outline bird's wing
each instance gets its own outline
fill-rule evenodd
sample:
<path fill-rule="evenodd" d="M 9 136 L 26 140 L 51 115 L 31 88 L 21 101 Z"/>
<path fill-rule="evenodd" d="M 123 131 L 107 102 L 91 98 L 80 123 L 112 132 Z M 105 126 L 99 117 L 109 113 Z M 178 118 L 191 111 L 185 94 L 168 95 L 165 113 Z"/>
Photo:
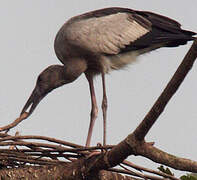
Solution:
<path fill-rule="evenodd" d="M 89 18 L 80 19 L 80 20 L 73 21 L 73 23 L 68 22 L 67 31 L 67 37 L 69 38 L 69 42 L 75 45 L 87 50 L 91 52 L 98 53 L 108 54 L 110 55 L 117 54 L 123 49 L 127 47 L 128 45 L 131 46 L 133 42 L 146 34 L 151 31 L 152 23 L 147 19 L 142 16 L 135 14 L 124 12 L 118 12 L 116 13 L 110 14 L 103 16 L 97 16 Z"/>

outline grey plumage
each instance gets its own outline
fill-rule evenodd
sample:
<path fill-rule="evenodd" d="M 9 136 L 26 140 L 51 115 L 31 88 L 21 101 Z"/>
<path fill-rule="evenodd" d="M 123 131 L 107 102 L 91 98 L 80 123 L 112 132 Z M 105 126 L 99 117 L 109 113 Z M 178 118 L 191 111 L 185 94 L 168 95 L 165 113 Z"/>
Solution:
<path fill-rule="evenodd" d="M 136 11 L 124 8 L 108 8 L 95 11 L 78 16 L 72 18 L 64 24 L 56 36 L 55 45 L 55 49 L 57 56 L 63 64 L 68 58 L 76 56 L 81 58 L 83 57 L 90 64 L 94 64 L 94 68 L 98 65 L 98 71 L 108 72 L 112 69 L 118 69 L 134 61 L 135 57 L 139 55 L 160 47 L 171 47 L 184 44 L 188 41 L 193 39 L 192 35 L 196 35 L 193 32 L 182 30 L 179 23 L 169 18 L 149 12 L 141 11 Z M 131 59 L 124 60 L 128 56 L 128 52 L 130 52 Z M 94 63 L 94 59 L 98 62 Z"/>
<path fill-rule="evenodd" d="M 54 89 L 68 83 L 72 82 L 84 72 L 89 83 L 92 103 L 91 120 L 86 146 L 89 146 L 94 123 L 98 113 L 93 83 L 93 78 L 95 74 L 102 74 L 103 88 L 103 100 L 102 104 L 104 124 L 106 121 L 107 100 L 105 86 L 105 73 L 119 69 L 135 61 L 138 56 L 161 47 L 174 47 L 185 44 L 189 41 L 194 39 L 195 32 L 185 30 L 181 29 L 181 25 L 176 21 L 167 17 L 150 12 L 133 10 L 125 8 L 108 8 L 86 13 L 72 18 L 63 25 L 57 34 L 55 39 L 54 46 L 55 51 L 58 58 L 64 65 L 53 65 L 44 70 L 39 76 L 36 86 L 24 107 L 21 113 L 22 115 L 30 106 L 29 116 L 44 96 Z M 104 125 L 104 143 L 105 145 L 105 134 L 106 130 Z"/>

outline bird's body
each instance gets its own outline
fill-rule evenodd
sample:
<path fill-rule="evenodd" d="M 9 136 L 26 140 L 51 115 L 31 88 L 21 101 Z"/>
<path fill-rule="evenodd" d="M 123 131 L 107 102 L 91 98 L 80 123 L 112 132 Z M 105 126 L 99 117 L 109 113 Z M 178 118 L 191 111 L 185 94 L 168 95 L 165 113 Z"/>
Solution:
<path fill-rule="evenodd" d="M 105 83 L 105 74 L 111 71 L 120 69 L 135 61 L 136 61 L 137 56 L 161 47 L 174 47 L 186 44 L 188 41 L 193 40 L 196 33 L 181 29 L 181 26 L 178 22 L 167 17 L 150 12 L 133 10 L 124 8 L 106 8 L 76 16 L 67 21 L 61 28 L 57 34 L 55 40 L 54 47 L 57 57 L 64 65 L 53 65 L 48 67 L 39 75 L 36 86 L 24 107 L 21 114 L 23 114 L 30 106 L 29 115 L 33 112 L 38 103 L 52 90 L 65 84 L 73 82 L 76 79 L 84 72 L 89 83 L 92 104 L 91 119 L 86 145 L 89 146 L 94 124 L 98 111 L 93 83 L 93 77 L 97 74 L 102 74 L 103 90 L 103 100 L 102 104 L 104 125 L 106 128 L 106 117 L 107 101 Z M 104 145 L 105 141 L 106 131 L 104 127 Z"/>
<path fill-rule="evenodd" d="M 193 32 L 182 30 L 179 23 L 173 20 L 163 16 L 148 12 L 139 11 L 123 8 L 106 8 L 77 16 L 72 18 L 65 23 L 57 34 L 54 45 L 56 54 L 60 61 L 65 64 L 70 60 L 78 59 L 79 58 L 84 60 L 87 66 L 87 70 L 95 74 L 104 72 L 106 73 L 114 69 L 119 69 L 135 61 L 137 56 L 158 48 L 166 46 L 177 46 L 183 44 L 192 39 Z"/>

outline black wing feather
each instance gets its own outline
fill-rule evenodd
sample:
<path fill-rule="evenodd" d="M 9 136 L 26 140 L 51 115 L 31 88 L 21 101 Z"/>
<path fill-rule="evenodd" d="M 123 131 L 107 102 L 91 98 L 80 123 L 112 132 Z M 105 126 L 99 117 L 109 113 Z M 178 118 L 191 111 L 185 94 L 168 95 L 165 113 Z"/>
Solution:
<path fill-rule="evenodd" d="M 151 47 L 152 46 L 159 44 L 163 44 L 163 47 L 174 47 L 188 43 L 186 42 L 194 39 L 193 35 L 197 34 L 194 32 L 181 29 L 181 24 L 176 21 L 167 17 L 150 12 L 144 11 L 136 11 L 131 15 L 137 20 L 135 21 L 139 21 L 139 17 L 141 16 L 151 22 L 152 26 L 151 27 L 152 29 L 146 34 L 130 44 L 123 49 L 122 48 L 120 53 L 121 53 L 129 51 L 142 49 Z"/>

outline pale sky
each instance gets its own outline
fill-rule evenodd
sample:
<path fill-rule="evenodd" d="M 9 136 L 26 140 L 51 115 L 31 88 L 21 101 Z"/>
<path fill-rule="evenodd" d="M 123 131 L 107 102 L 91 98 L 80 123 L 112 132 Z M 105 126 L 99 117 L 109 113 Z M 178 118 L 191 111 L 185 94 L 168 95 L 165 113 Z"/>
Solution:
<path fill-rule="evenodd" d="M 55 36 L 59 29 L 70 17 L 89 11 L 101 8 L 116 6 L 140 10 L 152 11 L 175 19 L 181 23 L 187 30 L 197 31 L 196 14 L 197 0 L 191 0 L 187 1 L 173 0 L 158 1 L 154 0 L 126 0 L 122 1 L 112 0 L 74 0 L 70 1 L 60 0 L 44 0 L 40 1 L 34 0 L 19 0 L 15 1 L 7 0 L 0 0 L 0 15 L 1 19 L 0 38 L 0 47 L 1 51 L 0 56 L 1 61 L 0 72 L 0 80 L 1 84 L 0 93 L 0 113 L 1 119 L 0 126 L 6 125 L 16 119 L 21 111 L 35 85 L 37 77 L 43 69 L 52 64 L 61 64 L 54 54 L 53 44 Z M 137 127 L 162 91 L 169 80 L 181 62 L 191 43 L 187 45 L 175 48 L 163 48 L 146 55 L 141 56 L 138 62 L 123 70 L 112 72 L 106 76 L 108 103 L 107 128 L 107 144 L 116 144 L 122 140 Z M 80 144 L 85 144 L 89 124 L 90 104 L 90 98 L 87 80 L 82 74 L 75 82 L 57 89 L 44 98 L 31 116 L 11 131 L 13 133 L 18 130 L 21 135 L 40 135 L 53 137 Z M 167 106 L 164 112 L 151 130 L 146 138 L 147 141 L 155 142 L 156 147 L 175 155 L 197 160 L 197 148 L 196 144 L 197 136 L 196 132 L 197 120 L 197 63 L 193 68 L 175 95 Z M 93 134 L 92 145 L 96 145 L 97 142 L 102 142 L 102 115 L 101 107 L 102 94 L 101 77 L 96 77 L 95 84 L 98 104 L 100 109 L 98 118 L 96 122 Z M 131 156 L 130 160 L 140 165 L 143 165 L 154 168 L 159 166 L 151 162 L 140 158 Z"/>

